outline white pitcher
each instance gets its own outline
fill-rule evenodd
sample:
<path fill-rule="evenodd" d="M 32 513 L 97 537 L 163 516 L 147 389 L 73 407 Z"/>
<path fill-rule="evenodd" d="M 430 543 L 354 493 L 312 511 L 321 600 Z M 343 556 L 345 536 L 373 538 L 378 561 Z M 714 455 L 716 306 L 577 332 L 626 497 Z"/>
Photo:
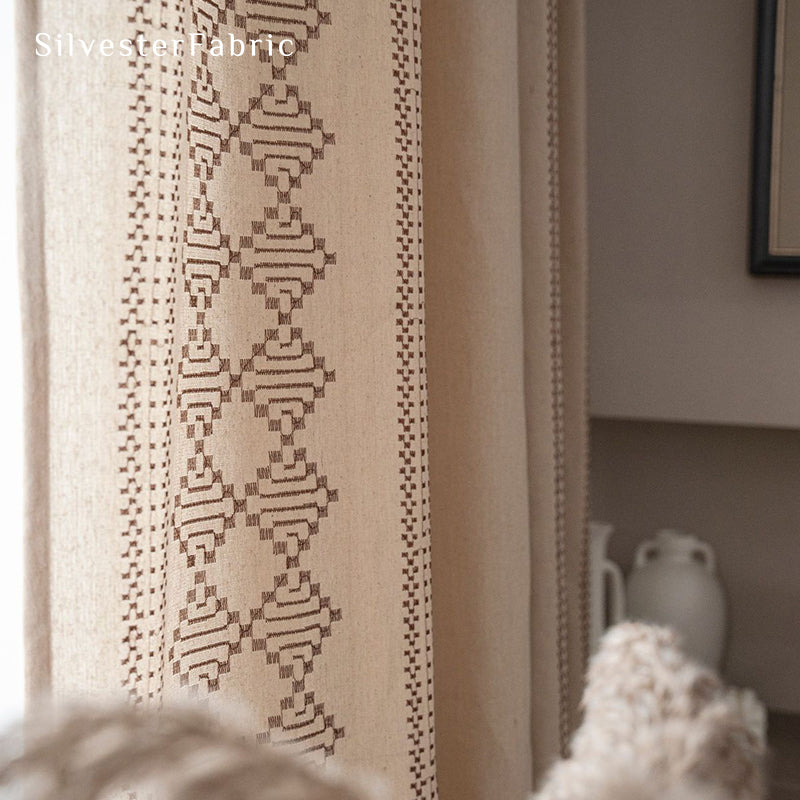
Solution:
<path fill-rule="evenodd" d="M 624 578 L 618 565 L 606 557 L 608 540 L 614 529 L 609 523 L 589 522 L 590 621 L 590 652 L 595 653 L 605 628 L 622 620 L 625 615 L 625 599 Z"/>
<path fill-rule="evenodd" d="M 658 532 L 653 539 L 643 542 L 636 550 L 634 568 L 628 578 L 627 591 L 628 614 L 631 618 L 670 626 L 682 635 L 686 651 L 697 660 L 715 669 L 719 668 L 724 646 L 726 621 L 726 611 L 724 593 L 716 574 L 716 557 L 710 545 L 696 537 L 674 529 L 666 529 Z"/>

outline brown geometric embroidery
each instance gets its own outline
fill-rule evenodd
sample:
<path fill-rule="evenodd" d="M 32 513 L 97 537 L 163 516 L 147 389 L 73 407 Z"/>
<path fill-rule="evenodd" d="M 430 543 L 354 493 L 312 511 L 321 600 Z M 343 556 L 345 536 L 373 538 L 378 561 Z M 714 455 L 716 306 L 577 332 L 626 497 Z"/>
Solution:
<path fill-rule="evenodd" d="M 250 38 L 266 38 L 271 33 L 275 42 L 285 37 L 293 40 L 299 53 L 308 53 L 309 40 L 319 38 L 321 25 L 330 24 L 330 15 L 318 9 L 316 0 L 284 0 L 278 3 L 268 0 L 233 0 L 233 10 L 237 26 L 243 28 Z"/>
<path fill-rule="evenodd" d="M 422 227 L 420 100 L 419 5 L 413 0 L 394 0 L 390 3 L 392 31 L 392 50 L 395 100 L 397 225 L 397 355 L 400 461 L 403 537 L 404 642 L 410 782 L 411 793 L 417 798 L 436 797 L 435 752 L 433 737 L 433 698 L 430 533 L 427 466 L 427 398 L 424 351 L 424 293 L 422 259 Z"/>
<path fill-rule="evenodd" d="M 217 600 L 215 588 L 207 586 L 205 571 L 195 573 L 195 587 L 187 595 L 187 607 L 180 612 L 180 623 L 174 645 L 170 650 L 169 656 L 175 674 L 179 675 L 182 685 L 207 692 L 219 689 L 219 678 L 221 674 L 229 671 L 231 655 L 240 652 L 242 632 L 238 615 L 227 610 L 227 600 Z"/>
<path fill-rule="evenodd" d="M 310 0 L 129 0 L 132 30 L 152 39 L 154 30 L 177 36 L 191 29 L 215 36 L 233 29 L 243 38 L 290 37 L 298 47 L 293 57 L 265 59 L 246 103 L 232 102 L 207 55 L 159 63 L 136 56 L 131 59 L 130 229 L 121 307 L 119 434 L 120 505 L 126 633 L 122 643 L 123 682 L 137 703 L 161 696 L 166 673 L 195 695 L 218 692 L 242 658 L 258 659 L 275 702 L 259 738 L 275 743 L 293 743 L 324 760 L 344 734 L 318 693 L 324 646 L 342 615 L 314 578 L 309 554 L 337 497 L 307 447 L 315 409 L 335 375 L 313 344 L 303 310 L 337 258 L 303 210 L 303 188 L 335 141 L 293 77 L 296 65 L 332 20 Z M 404 658 L 410 788 L 414 797 L 435 797 L 428 496 L 422 266 L 419 103 L 419 9 L 413 0 L 389 1 L 394 79 L 396 170 L 398 456 L 402 497 Z M 275 568 L 252 603 L 233 607 L 229 577 L 219 565 L 237 540 L 256 541 Z M 233 352 L 214 322 L 227 292 L 243 287 L 260 302 L 263 326 L 243 352 Z M 264 459 L 248 476 L 233 474 L 220 447 L 220 428 L 231 413 L 247 414 Z M 259 207 L 252 220 L 214 206 L 219 172 L 235 161 L 260 182 Z M 165 610 L 168 541 L 176 557 L 182 608 Z M 176 292 L 186 316 L 176 325 Z M 170 464 L 173 443 L 182 463 Z"/>
<path fill-rule="evenodd" d="M 326 759 L 343 733 L 316 695 L 312 673 L 339 613 L 312 579 L 307 553 L 335 495 L 301 443 L 315 405 L 334 376 L 306 337 L 301 314 L 303 302 L 336 259 L 303 216 L 301 185 L 333 141 L 296 86 L 287 82 L 298 57 L 276 57 L 261 66 L 262 79 L 244 108 L 233 108 L 216 85 L 214 68 L 206 52 L 193 67 L 187 113 L 189 168 L 183 283 L 190 315 L 188 329 L 182 333 L 177 404 L 183 435 L 191 445 L 175 501 L 175 538 L 195 582 L 174 632 L 170 659 L 181 684 L 202 695 L 218 690 L 242 653 L 258 657 L 272 689 L 278 685 L 283 696 L 265 721 L 261 738 L 274 743 L 299 743 L 304 751 Z M 303 53 L 329 18 L 309 2 L 193 1 L 192 28 L 218 35 L 225 25 L 246 38 L 268 26 L 273 36 L 292 35 Z M 255 530 L 261 547 L 269 548 L 275 575 L 266 579 L 258 607 L 232 609 L 225 590 L 226 574 L 213 567 L 232 536 L 247 536 Z M 233 282 L 245 282 L 253 296 L 263 298 L 263 334 L 243 353 L 223 353 L 212 321 L 215 304 Z M 226 478 L 224 458 L 218 458 L 216 426 L 233 407 L 249 408 L 254 434 L 272 443 L 264 449 L 264 464 L 244 483 Z M 216 211 L 213 199 L 217 172 L 234 160 L 243 161 L 263 183 L 261 212 L 253 221 Z"/>

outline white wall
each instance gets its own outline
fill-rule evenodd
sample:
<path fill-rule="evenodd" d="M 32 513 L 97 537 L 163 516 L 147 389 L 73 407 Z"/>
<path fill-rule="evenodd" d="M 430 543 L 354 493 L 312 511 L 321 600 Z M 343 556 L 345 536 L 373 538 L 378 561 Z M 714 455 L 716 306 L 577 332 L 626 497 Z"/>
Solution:
<path fill-rule="evenodd" d="M 588 28 L 589 235 L 591 274 L 591 392 L 593 413 L 598 416 L 714 422 L 800 427 L 800 279 L 756 278 L 748 276 L 749 187 L 756 0 L 587 0 Z"/>

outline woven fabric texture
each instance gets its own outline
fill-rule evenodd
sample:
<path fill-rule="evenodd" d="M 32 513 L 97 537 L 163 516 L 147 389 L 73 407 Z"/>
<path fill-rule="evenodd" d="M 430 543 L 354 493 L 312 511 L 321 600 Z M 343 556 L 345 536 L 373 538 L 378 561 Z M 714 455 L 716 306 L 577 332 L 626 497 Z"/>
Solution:
<path fill-rule="evenodd" d="M 393 798 L 480 800 L 488 796 L 521 797 L 563 746 L 576 721 L 585 646 L 585 238 L 583 230 L 582 3 L 573 0 L 298 0 L 18 0 L 20 39 L 24 307 L 26 320 L 28 429 L 28 680 L 32 695 L 123 697 L 135 706 L 156 707 L 190 696 L 211 709 L 237 710 L 255 739 L 305 753 L 314 762 L 362 770 L 386 779 Z M 101 40 L 219 39 L 225 53 L 203 47 L 109 56 L 34 56 L 37 31 Z M 294 43 L 291 56 L 265 50 L 269 37 Z M 423 149 L 425 162 L 426 265 L 423 271 Z"/>

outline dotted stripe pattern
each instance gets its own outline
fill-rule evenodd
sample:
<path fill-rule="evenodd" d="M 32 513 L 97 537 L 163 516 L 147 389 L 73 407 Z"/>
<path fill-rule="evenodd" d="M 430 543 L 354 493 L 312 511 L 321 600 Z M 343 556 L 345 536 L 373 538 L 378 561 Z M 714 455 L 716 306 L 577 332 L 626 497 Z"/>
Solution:
<path fill-rule="evenodd" d="M 394 0 L 390 2 L 392 33 L 392 49 L 395 102 L 397 223 L 397 356 L 400 462 L 403 539 L 404 645 L 406 685 L 409 771 L 411 796 L 418 798 L 433 798 L 437 796 L 434 740 L 429 495 L 427 453 L 427 398 L 424 350 L 424 303 L 422 221 L 420 99 L 420 15 L 418 3 L 413 0 Z"/>
<path fill-rule="evenodd" d="M 119 353 L 118 452 L 124 632 L 121 644 L 122 684 L 135 704 L 158 698 L 163 687 L 164 625 L 167 541 L 171 515 L 169 493 L 172 412 L 174 397 L 172 374 L 175 319 L 175 288 L 180 259 L 179 208 L 182 142 L 180 90 L 183 66 L 179 59 L 164 60 L 157 66 L 136 53 L 129 62 L 130 77 L 129 180 L 128 248 L 122 282 Z M 136 36 L 153 37 L 182 29 L 182 3 L 178 0 L 140 0 L 129 4 L 128 21 Z"/>
<path fill-rule="evenodd" d="M 570 607 L 568 583 L 569 566 L 568 554 L 566 459 L 565 384 L 563 368 L 563 327 L 561 273 L 561 211 L 559 153 L 560 132 L 559 127 L 558 20 L 558 0 L 548 0 L 546 21 L 547 31 L 547 76 L 549 225 L 550 269 L 551 375 L 554 472 L 555 541 L 557 600 L 557 646 L 559 745 L 562 757 L 568 756 L 571 733 L 571 709 L 570 676 L 576 665 L 571 664 L 570 643 Z M 588 645 L 588 612 L 585 588 L 587 545 L 584 523 L 577 568 L 582 570 L 581 580 L 583 588 L 579 607 L 581 644 L 584 650 Z"/>

